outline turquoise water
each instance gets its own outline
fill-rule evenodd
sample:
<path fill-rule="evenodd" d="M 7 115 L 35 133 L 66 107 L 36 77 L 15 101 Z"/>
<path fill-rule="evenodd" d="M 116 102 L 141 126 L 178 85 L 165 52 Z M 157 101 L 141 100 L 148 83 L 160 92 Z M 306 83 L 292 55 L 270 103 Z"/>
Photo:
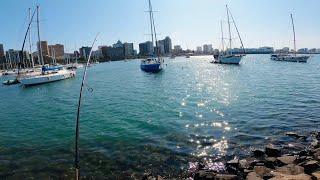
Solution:
<path fill-rule="evenodd" d="M 89 178 L 126 178 L 138 176 L 147 171 L 166 176 L 176 177 L 187 172 L 188 162 L 201 160 L 210 162 L 221 160 L 226 156 L 249 153 L 251 147 L 259 147 L 268 142 L 279 143 L 289 141 L 282 136 L 288 131 L 308 132 L 319 129 L 320 105 L 320 56 L 313 56 L 306 64 L 270 61 L 268 55 L 247 55 L 239 66 L 210 64 L 211 57 L 199 57 L 167 59 L 165 70 L 158 74 L 148 74 L 140 71 L 138 61 L 102 63 L 90 68 L 88 72 L 88 82 L 85 89 L 93 88 L 93 92 L 85 91 L 81 120 L 80 156 L 82 176 Z M 46 178 L 71 178 L 73 174 L 73 153 L 75 117 L 82 70 L 78 70 L 77 78 L 49 84 L 26 88 L 19 86 L 0 86 L 0 178 L 21 178 L 25 177 Z M 3 81 L 7 77 L 0 77 Z"/>

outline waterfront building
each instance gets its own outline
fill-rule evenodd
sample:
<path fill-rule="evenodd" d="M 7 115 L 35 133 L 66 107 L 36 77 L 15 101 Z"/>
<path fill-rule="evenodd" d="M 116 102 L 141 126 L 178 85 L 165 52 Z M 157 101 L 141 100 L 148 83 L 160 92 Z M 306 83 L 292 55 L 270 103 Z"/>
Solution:
<path fill-rule="evenodd" d="M 135 56 L 134 50 L 134 46 L 133 43 L 124 43 L 123 46 L 124 50 L 124 54 L 125 58 L 131 58 Z"/>
<path fill-rule="evenodd" d="M 172 52 L 172 43 L 171 38 L 167 36 L 165 39 L 158 41 L 158 46 L 163 46 L 163 47 L 159 47 L 159 50 L 161 50 L 160 53 L 161 54 L 166 55 L 170 55 Z M 163 48 L 163 51 L 162 49 Z"/>
<path fill-rule="evenodd" d="M 5 61 L 5 53 L 3 45 L 4 44 L 0 44 L 0 63 L 4 63 Z"/>
<path fill-rule="evenodd" d="M 177 55 L 178 54 L 182 53 L 183 51 L 180 45 L 175 45 L 173 51 L 173 53 Z"/>
<path fill-rule="evenodd" d="M 41 41 L 40 43 L 43 57 L 44 56 L 49 56 L 49 51 L 48 42 L 46 41 Z M 37 43 L 37 48 L 39 49 L 40 48 L 39 43 L 38 41 Z"/>
<path fill-rule="evenodd" d="M 50 45 L 48 46 L 49 50 L 49 56 L 53 57 L 54 55 L 55 59 L 59 60 L 63 60 L 65 56 L 64 45 L 60 44 L 56 44 L 54 45 Z"/>
<path fill-rule="evenodd" d="M 123 44 L 119 39 L 117 42 L 118 43 L 113 44 L 113 48 L 123 48 L 124 45 Z"/>
<path fill-rule="evenodd" d="M 148 42 L 140 43 L 139 46 L 139 54 L 143 56 L 147 56 L 151 54 L 153 54 L 154 50 L 154 49 L 153 45 L 151 41 L 146 41 Z"/>
<path fill-rule="evenodd" d="M 302 48 L 297 51 L 299 53 L 308 53 L 308 48 Z"/>
<path fill-rule="evenodd" d="M 163 40 L 159 40 L 161 41 L 158 41 L 158 46 L 156 47 L 154 47 L 154 52 L 157 52 L 161 55 L 166 55 L 167 54 L 165 50 L 165 42 Z"/>
<path fill-rule="evenodd" d="M 213 49 L 212 44 L 207 44 L 203 45 L 203 53 L 206 54 L 212 54 L 213 53 Z"/>
<path fill-rule="evenodd" d="M 102 53 L 104 57 L 105 58 L 109 60 L 121 60 L 125 58 L 124 53 L 124 48 L 122 47 L 114 47 L 108 46 L 104 46 L 102 48 L 101 47 Z"/>
<path fill-rule="evenodd" d="M 103 56 L 102 49 L 100 48 L 97 50 L 92 52 L 92 55 L 93 59 L 99 59 L 103 58 Z"/>
<path fill-rule="evenodd" d="M 196 53 L 201 54 L 202 54 L 202 47 L 200 46 L 196 48 Z"/>
<path fill-rule="evenodd" d="M 79 49 L 80 57 L 83 58 L 87 59 L 89 57 L 91 49 L 91 47 L 82 47 Z"/>

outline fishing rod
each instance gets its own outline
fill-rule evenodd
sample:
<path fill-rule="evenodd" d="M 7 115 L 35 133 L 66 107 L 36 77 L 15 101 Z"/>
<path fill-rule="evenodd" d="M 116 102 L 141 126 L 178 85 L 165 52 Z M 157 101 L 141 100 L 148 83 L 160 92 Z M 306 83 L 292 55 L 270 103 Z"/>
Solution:
<path fill-rule="evenodd" d="M 99 34 L 98 32 L 92 44 L 88 59 L 83 73 L 82 81 L 80 89 L 78 104 L 77 112 L 76 125 L 75 130 L 76 128 L 75 139 L 75 166 L 76 172 L 75 177 L 76 175 L 76 180 L 78 180 L 80 179 L 80 175 L 79 158 L 79 134 L 80 116 L 80 112 L 82 99 L 82 95 L 84 84 L 85 84 L 87 71 L 90 61 L 93 49 L 95 43 Z"/>

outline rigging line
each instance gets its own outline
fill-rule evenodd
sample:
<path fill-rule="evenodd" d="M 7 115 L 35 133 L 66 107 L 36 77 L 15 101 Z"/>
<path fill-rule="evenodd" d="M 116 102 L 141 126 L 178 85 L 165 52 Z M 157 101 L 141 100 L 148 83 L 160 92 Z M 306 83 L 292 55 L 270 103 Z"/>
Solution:
<path fill-rule="evenodd" d="M 151 13 L 152 21 L 152 22 L 154 30 L 153 30 L 155 38 L 156 44 L 156 51 L 159 62 L 160 60 L 160 54 L 158 44 L 157 34 L 154 20 L 153 9 L 151 2 L 151 0 L 149 0 L 150 6 L 151 9 L 149 10 L 153 12 Z"/>
<path fill-rule="evenodd" d="M 242 47 L 244 55 L 246 53 L 245 50 L 242 39 L 240 35 L 240 33 L 238 29 L 232 14 L 228 7 L 227 8 L 228 10 L 233 22 L 235 27 L 240 40 Z"/>
<path fill-rule="evenodd" d="M 31 18 L 31 20 L 28 25 L 27 31 L 24 37 L 24 39 L 22 47 L 22 63 L 24 61 L 24 57 L 23 53 L 26 40 L 28 34 L 30 29 L 30 25 L 32 24 L 32 21 L 36 12 L 36 10 L 35 10 Z"/>
<path fill-rule="evenodd" d="M 153 26 L 152 19 L 153 21 L 152 11 L 152 7 L 151 2 L 152 1 L 148 0 L 149 4 L 149 9 L 150 23 L 151 32 L 152 42 L 152 47 L 154 44 L 154 37 Z"/>
<path fill-rule="evenodd" d="M 93 48 L 99 34 L 98 32 L 92 44 L 88 59 L 83 73 L 82 81 L 80 89 L 78 104 L 77 113 L 76 123 L 75 144 L 75 166 L 76 172 L 75 177 L 76 175 L 76 180 L 79 180 L 80 176 L 79 158 L 79 134 L 80 116 L 80 111 L 81 107 L 82 97 L 83 88 L 85 84 L 87 71 L 90 61 L 92 54 Z"/>

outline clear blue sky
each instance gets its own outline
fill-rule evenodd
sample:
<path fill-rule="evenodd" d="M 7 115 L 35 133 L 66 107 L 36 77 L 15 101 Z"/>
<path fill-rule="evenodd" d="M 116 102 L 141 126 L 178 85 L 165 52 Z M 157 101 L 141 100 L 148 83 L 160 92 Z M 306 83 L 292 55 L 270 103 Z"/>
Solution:
<path fill-rule="evenodd" d="M 294 13 L 297 35 L 298 48 L 313 47 L 320 48 L 320 0 L 315 0 L 153 0 L 154 9 L 158 11 L 155 16 L 158 31 L 161 39 L 168 34 L 172 39 L 174 45 L 179 44 L 184 47 L 194 48 L 208 42 L 218 49 L 220 42 L 220 27 L 219 22 L 226 19 L 225 10 L 225 4 L 229 5 L 240 31 L 246 47 L 272 46 L 277 47 L 292 46 L 292 34 L 290 22 L 290 12 Z M 4 44 L 5 48 L 20 48 L 27 23 L 27 13 L 29 7 L 35 8 L 38 3 L 41 7 L 41 35 L 43 40 L 47 40 L 49 44 L 60 43 L 65 44 L 70 51 L 82 45 L 89 45 L 97 32 L 101 33 L 99 38 L 98 45 L 110 45 L 119 39 L 123 41 L 138 43 L 150 39 L 145 34 L 149 33 L 149 23 L 147 14 L 143 11 L 147 10 L 147 0 L 1 0 L 0 13 L 1 20 L 0 37 L 0 43 Z"/>

